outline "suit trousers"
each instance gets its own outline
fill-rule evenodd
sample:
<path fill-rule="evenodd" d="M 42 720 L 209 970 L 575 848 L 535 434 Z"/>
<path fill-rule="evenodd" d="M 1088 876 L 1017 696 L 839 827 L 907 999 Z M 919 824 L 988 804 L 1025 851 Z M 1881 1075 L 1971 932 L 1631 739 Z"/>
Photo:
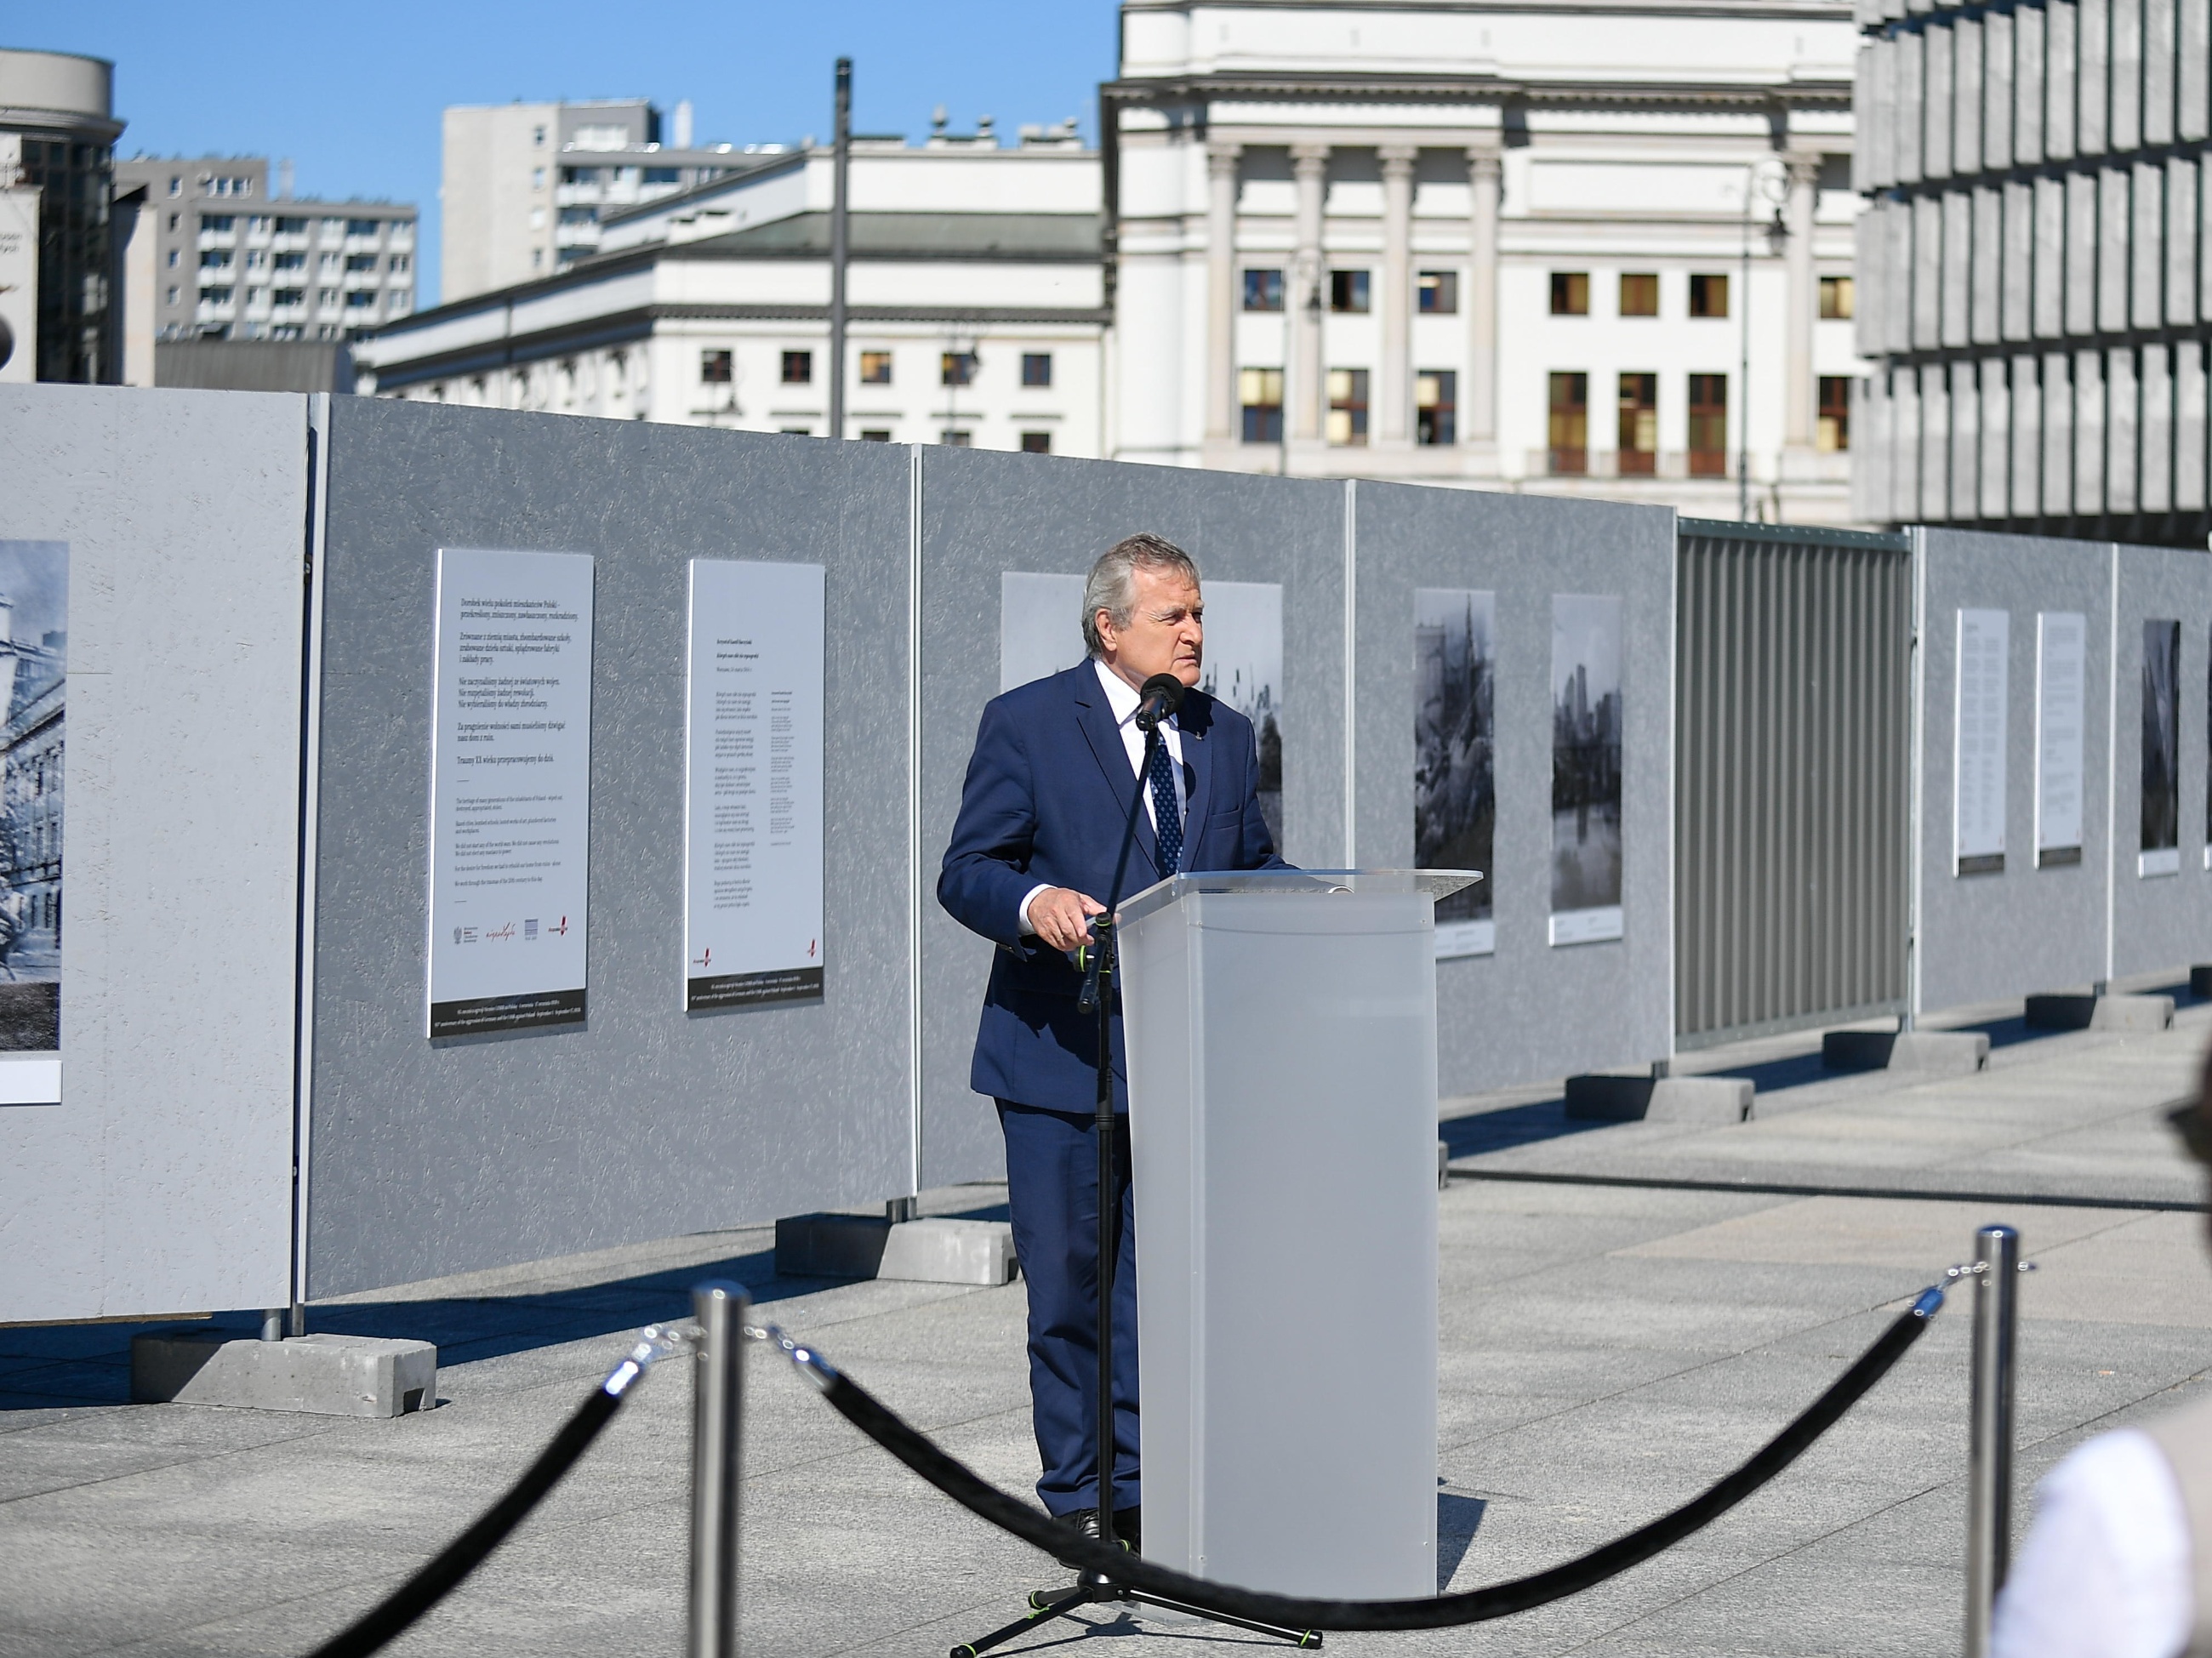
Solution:
<path fill-rule="evenodd" d="M 1036 1489 L 1047 1510 L 1056 1516 L 1097 1505 L 1097 1135 L 1092 1116 L 1032 1108 L 1001 1098 L 996 1102 L 1006 1143 L 1012 1228 L 1029 1300 L 1028 1340 L 1035 1432 L 1043 1472 Z M 1140 1504 L 1136 1266 L 1127 1118 L 1122 1115 L 1115 1138 L 1120 1218 L 1112 1331 L 1115 1438 L 1114 1503 L 1118 1511 Z"/>

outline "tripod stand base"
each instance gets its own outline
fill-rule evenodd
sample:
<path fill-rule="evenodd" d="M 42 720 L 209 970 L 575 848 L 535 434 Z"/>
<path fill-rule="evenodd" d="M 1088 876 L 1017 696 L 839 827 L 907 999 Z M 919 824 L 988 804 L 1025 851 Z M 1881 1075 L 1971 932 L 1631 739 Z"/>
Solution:
<path fill-rule="evenodd" d="M 1023 1633 L 1085 1606 L 1132 1603 L 1158 1607 L 1193 1619 L 1204 1620 L 1279 1639 L 1303 1649 L 1320 1649 L 1324 1643 L 1322 1631 L 1278 1626 L 1196 1607 L 1173 1599 L 1127 1588 L 1101 1576 L 1086 1572 L 1067 1590 L 1034 1590 L 1028 1598 L 1030 1610 L 1024 1617 L 974 1641 L 951 1648 L 948 1658 L 975 1658 Z"/>

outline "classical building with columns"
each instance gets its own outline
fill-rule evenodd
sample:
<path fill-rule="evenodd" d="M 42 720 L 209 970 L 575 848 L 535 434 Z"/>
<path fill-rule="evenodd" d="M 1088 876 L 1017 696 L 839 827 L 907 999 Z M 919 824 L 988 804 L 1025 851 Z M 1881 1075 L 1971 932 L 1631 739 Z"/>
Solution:
<path fill-rule="evenodd" d="M 1850 386 L 1863 368 L 1852 341 L 1851 7 L 1816 0 L 1124 0 L 1120 76 L 1102 90 L 1109 223 L 1107 452 L 1119 459 L 1261 471 L 1389 477 L 1670 502 L 1697 514 L 1804 522 L 1849 522 Z"/>

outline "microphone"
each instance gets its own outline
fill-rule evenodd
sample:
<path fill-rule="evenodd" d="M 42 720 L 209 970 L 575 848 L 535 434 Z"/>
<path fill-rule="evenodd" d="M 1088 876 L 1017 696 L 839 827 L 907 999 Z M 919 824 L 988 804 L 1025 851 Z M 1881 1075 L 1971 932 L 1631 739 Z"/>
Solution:
<path fill-rule="evenodd" d="M 1164 672 L 1149 677 L 1140 688 L 1140 700 L 1134 720 L 1139 729 L 1147 732 L 1154 731 L 1162 721 L 1175 714 L 1186 694 L 1186 688 L 1176 676 Z"/>

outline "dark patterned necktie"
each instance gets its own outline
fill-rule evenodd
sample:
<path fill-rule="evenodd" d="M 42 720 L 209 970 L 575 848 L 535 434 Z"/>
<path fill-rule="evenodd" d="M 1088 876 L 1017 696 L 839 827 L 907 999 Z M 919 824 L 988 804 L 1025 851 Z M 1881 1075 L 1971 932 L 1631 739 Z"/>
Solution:
<path fill-rule="evenodd" d="M 1159 867 L 1164 875 L 1178 872 L 1183 845 L 1183 833 L 1172 772 L 1172 763 L 1164 738 L 1152 748 L 1148 775 L 1152 793 L 1159 855 Z"/>

